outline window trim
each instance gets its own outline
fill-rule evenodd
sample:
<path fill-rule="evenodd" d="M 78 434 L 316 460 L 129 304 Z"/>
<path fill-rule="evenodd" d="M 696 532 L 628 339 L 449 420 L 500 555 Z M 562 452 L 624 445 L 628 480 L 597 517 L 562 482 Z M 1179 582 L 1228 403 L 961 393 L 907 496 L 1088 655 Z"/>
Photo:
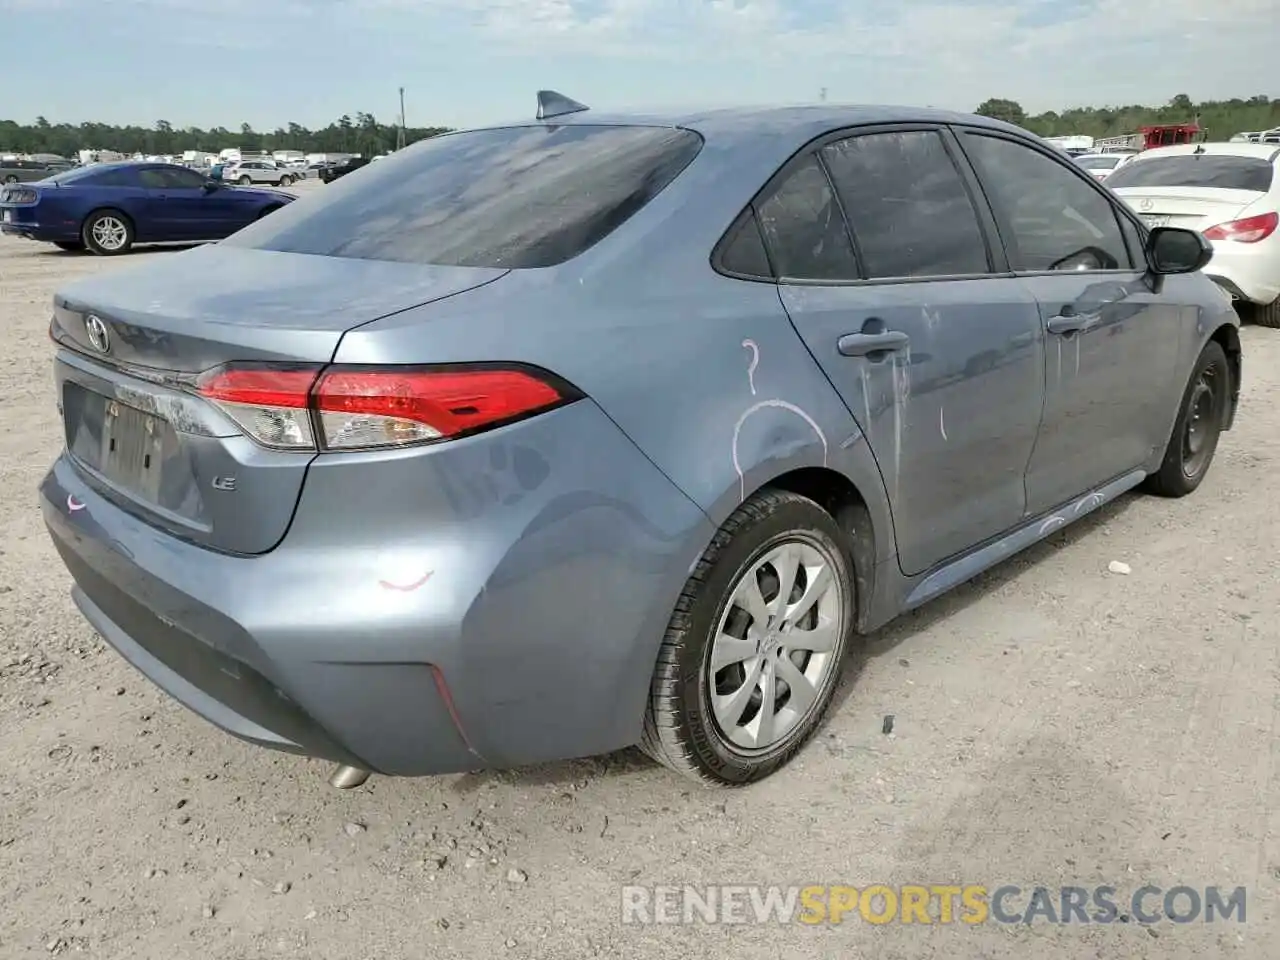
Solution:
<path fill-rule="evenodd" d="M 1127 219 L 1136 227 L 1144 245 L 1149 241 L 1145 225 L 1097 181 L 1072 160 L 1055 155 L 1052 148 L 1006 132 L 974 124 L 952 124 L 957 141 L 976 177 L 984 199 L 996 224 L 997 232 L 1007 258 L 1009 246 L 1006 236 L 1012 236 L 1012 228 L 998 215 L 981 177 L 977 175 L 977 164 L 965 146 L 965 136 L 975 136 L 1002 140 L 1023 146 L 1045 157 L 1094 191 L 1108 205 L 1117 221 L 1116 226 L 1126 253 L 1136 262 L 1132 265 L 1109 269 L 1068 271 L 1071 276 L 1083 276 L 1144 275 L 1150 271 L 1145 249 L 1137 257 L 1129 248 L 1129 243 L 1119 221 L 1121 217 Z M 1043 277 L 1064 276 L 1064 271 L 1018 269 L 1009 258 L 1010 275 L 1021 277 Z"/>
<path fill-rule="evenodd" d="M 715 272 L 727 278 L 794 286 L 851 287 L 878 285 L 943 282 L 1012 277 L 1013 273 L 995 219 L 979 180 L 959 144 L 957 136 L 946 123 L 929 121 L 870 122 L 831 129 L 804 143 L 770 175 L 733 220 L 712 249 L 709 264 Z M 934 132 L 939 134 L 971 200 L 987 252 L 989 272 L 977 274 L 935 275 L 904 277 L 866 278 L 856 234 L 844 209 L 844 201 L 832 180 L 821 150 L 829 144 L 858 136 L 902 132 Z M 795 170 L 811 156 L 815 158 L 825 175 L 845 221 L 845 227 L 853 246 L 859 277 L 846 280 L 812 279 L 777 276 L 772 252 L 765 241 L 766 254 L 775 275 L 769 278 L 739 276 L 723 268 L 721 258 L 734 229 L 746 210 L 758 211 L 759 205 L 770 198 Z"/>

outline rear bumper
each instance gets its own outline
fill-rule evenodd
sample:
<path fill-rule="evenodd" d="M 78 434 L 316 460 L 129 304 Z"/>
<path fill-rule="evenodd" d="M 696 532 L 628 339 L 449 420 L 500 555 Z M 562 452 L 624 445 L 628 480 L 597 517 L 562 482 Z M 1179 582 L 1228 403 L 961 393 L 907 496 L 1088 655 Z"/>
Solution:
<path fill-rule="evenodd" d="M 263 557 L 217 554 L 158 531 L 95 492 L 64 454 L 40 487 L 48 531 L 75 581 L 74 599 L 93 627 L 133 666 L 197 714 L 244 741 L 393 774 L 423 775 L 530 763 L 603 753 L 638 741 L 657 646 L 689 568 L 713 532 L 705 518 L 589 400 L 483 436 L 409 454 L 321 459 L 311 469 L 293 525 L 280 546 Z"/>
<path fill-rule="evenodd" d="M 0 234 L 43 242 L 72 242 L 80 239 L 79 229 L 77 224 L 50 224 L 35 222 L 18 221 L 14 222 L 0 223 Z"/>
<path fill-rule="evenodd" d="M 1274 236 L 1255 244 L 1244 244 L 1227 241 L 1215 242 L 1213 256 L 1204 273 L 1236 297 L 1256 304 L 1268 304 L 1280 297 L 1280 236 Z"/>

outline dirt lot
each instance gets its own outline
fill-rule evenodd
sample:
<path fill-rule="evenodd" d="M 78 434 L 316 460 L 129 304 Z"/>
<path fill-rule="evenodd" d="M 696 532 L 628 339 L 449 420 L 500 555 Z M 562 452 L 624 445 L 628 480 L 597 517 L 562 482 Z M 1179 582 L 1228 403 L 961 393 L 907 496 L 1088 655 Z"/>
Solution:
<path fill-rule="evenodd" d="M 1280 466 L 1280 333 L 1247 327 L 1244 405 L 1202 490 L 1179 503 L 1132 496 L 879 634 L 850 668 L 831 723 L 786 772 L 748 791 L 710 792 L 679 781 L 632 752 L 533 770 L 410 781 L 375 778 L 356 792 L 330 790 L 324 765 L 242 746 L 168 700 L 115 656 L 80 619 L 68 597 L 69 579 L 44 536 L 34 488 L 61 443 L 49 376 L 48 301 L 58 285 L 76 276 L 135 265 L 166 251 L 107 261 L 0 238 L 0 492 L 0 737 L 0 958 L 78 954 L 124 960 L 199 958 L 622 957 L 1100 958 L 1273 957 L 1280 932 L 1280 754 L 1277 750 L 1278 680 L 1276 467 Z M 1142 885 L 1247 887 L 1247 922 L 1029 926 L 874 926 L 854 917 L 840 926 L 633 926 L 620 922 L 621 884 L 867 884 L 1114 885 L 1121 903 Z M 1107 572 L 1112 559 L 1132 565 L 1128 576 Z M 881 732 L 885 714 L 897 719 L 892 736 Z"/>

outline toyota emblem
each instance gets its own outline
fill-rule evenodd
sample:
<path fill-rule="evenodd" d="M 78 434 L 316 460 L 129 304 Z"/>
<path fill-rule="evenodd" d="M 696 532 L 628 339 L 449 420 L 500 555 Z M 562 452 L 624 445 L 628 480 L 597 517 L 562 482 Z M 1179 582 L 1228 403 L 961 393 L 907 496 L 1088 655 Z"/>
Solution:
<path fill-rule="evenodd" d="M 1151 199 L 1144 199 L 1140 204 L 1140 209 L 1145 212 L 1149 211 L 1153 208 L 1154 204 Z"/>
<path fill-rule="evenodd" d="M 90 314 L 85 318 L 85 328 L 90 345 L 99 352 L 105 354 L 110 350 L 110 336 L 106 323 L 96 315 Z"/>

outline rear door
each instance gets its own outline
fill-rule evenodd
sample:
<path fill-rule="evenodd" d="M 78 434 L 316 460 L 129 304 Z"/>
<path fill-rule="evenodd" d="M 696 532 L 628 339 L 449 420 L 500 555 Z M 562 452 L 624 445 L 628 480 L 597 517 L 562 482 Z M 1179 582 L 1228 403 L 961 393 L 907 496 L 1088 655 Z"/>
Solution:
<path fill-rule="evenodd" d="M 1143 465 L 1164 442 L 1170 412 L 1183 386 L 1175 381 L 1181 322 L 1195 322 L 1194 310 L 1172 301 L 1173 284 L 1160 296 L 1151 291 L 1141 248 L 1142 232 L 1111 195 L 1074 165 L 1025 140 L 992 131 L 965 128 L 959 138 L 978 173 L 994 212 L 1014 270 L 1036 294 L 1047 340 L 1043 423 L 1026 475 L 1028 512 L 1038 514 Z"/>
<path fill-rule="evenodd" d="M 1043 343 L 1036 301 L 1024 284 L 1003 272 L 1002 254 L 987 243 L 994 232 L 968 172 L 959 165 L 951 133 L 942 127 L 918 125 L 873 128 L 832 138 L 791 166 L 757 209 L 780 282 L 780 296 L 799 334 L 840 394 L 868 440 L 890 496 L 900 564 L 906 574 L 916 574 L 1018 524 L 1025 512 L 1023 474 L 1035 441 L 1043 393 Z"/>

